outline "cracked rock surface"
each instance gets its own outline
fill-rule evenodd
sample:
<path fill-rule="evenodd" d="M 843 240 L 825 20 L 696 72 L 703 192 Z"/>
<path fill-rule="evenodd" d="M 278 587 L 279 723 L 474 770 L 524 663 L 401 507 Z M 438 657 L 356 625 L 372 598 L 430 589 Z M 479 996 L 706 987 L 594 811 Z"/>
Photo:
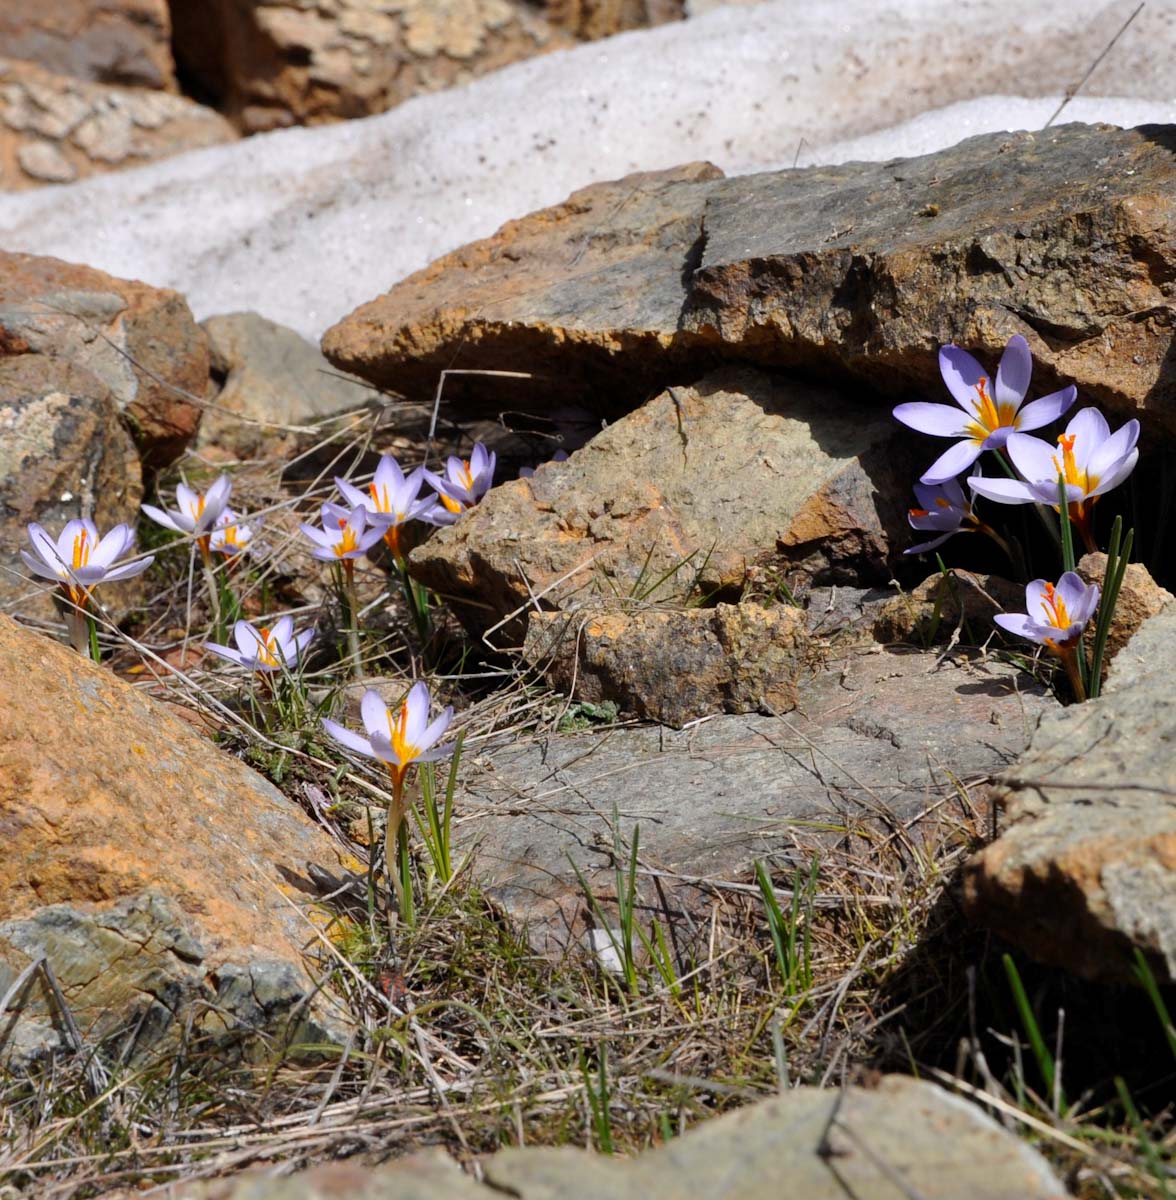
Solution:
<path fill-rule="evenodd" d="M 814 854 L 861 876 L 863 893 L 871 893 L 870 856 L 882 844 L 974 836 L 988 778 L 1009 766 L 1025 747 L 1040 716 L 1057 706 L 1039 685 L 1005 664 L 938 661 L 936 653 L 867 651 L 857 647 L 799 686 L 797 711 L 777 716 L 717 716 L 678 732 L 652 726 L 537 735 L 487 749 L 463 762 L 461 841 L 476 848 L 474 867 L 488 891 L 529 927 L 533 943 L 547 950 L 564 947 L 581 936 L 584 898 L 566 852 L 605 898 L 615 889 L 611 857 L 614 805 L 626 843 L 639 822 L 642 862 L 658 872 L 676 920 L 685 928 L 712 904 L 715 886 L 747 879 L 757 857 L 784 869 L 807 866 Z M 639 903 L 662 909 L 651 873 L 640 878 Z"/>
<path fill-rule="evenodd" d="M 504 1150 L 483 1160 L 484 1182 L 477 1184 L 440 1151 L 420 1153 L 393 1165 L 370 1171 L 352 1163 L 327 1164 L 280 1180 L 259 1175 L 226 1181 L 191 1184 L 179 1191 L 180 1200 L 481 1200 L 504 1195 L 523 1200 L 646 1200 L 651 1196 L 663 1200 L 774 1200 L 782 1194 L 812 1200 L 841 1200 L 848 1195 L 870 1200 L 907 1200 L 914 1195 L 949 1200 L 1063 1200 L 1068 1194 L 1040 1154 L 975 1107 L 929 1083 L 891 1075 L 872 1087 L 850 1086 L 844 1092 L 805 1086 L 712 1120 L 661 1146 L 626 1161 L 571 1148 L 520 1147 Z M 826 1133 L 832 1154 L 817 1152 Z"/>

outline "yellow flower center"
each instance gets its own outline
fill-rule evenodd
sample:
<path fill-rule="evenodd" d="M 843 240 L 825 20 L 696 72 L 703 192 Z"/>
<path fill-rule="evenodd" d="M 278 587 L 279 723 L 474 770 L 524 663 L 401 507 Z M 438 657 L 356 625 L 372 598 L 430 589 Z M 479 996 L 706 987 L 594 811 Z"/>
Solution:
<path fill-rule="evenodd" d="M 1059 464 L 1057 455 L 1053 455 L 1053 462 L 1058 474 L 1067 484 L 1080 487 L 1087 495 L 1098 485 L 1098 477 L 1089 475 L 1087 471 L 1078 467 L 1075 459 L 1074 450 L 1076 435 L 1070 434 L 1060 434 L 1057 440 L 1062 450 L 1062 460 Z"/>
<path fill-rule="evenodd" d="M 333 546 L 334 553 L 340 558 L 358 549 L 358 536 L 353 526 L 346 520 L 341 519 L 339 523 L 342 534 L 340 541 Z"/>
<path fill-rule="evenodd" d="M 84 528 L 74 539 L 72 553 L 72 566 L 75 570 L 87 565 L 89 560 L 91 548 L 89 542 L 88 530 Z"/>
<path fill-rule="evenodd" d="M 255 631 L 258 639 L 260 652 L 258 656 L 258 661 L 266 665 L 275 667 L 281 665 L 276 653 L 276 646 L 272 639 L 271 630 L 262 627 L 259 631 Z"/>
<path fill-rule="evenodd" d="M 407 740 L 408 702 L 403 702 L 395 719 L 390 708 L 386 710 L 390 741 L 398 760 L 398 764 L 387 764 L 393 780 L 394 788 L 398 788 L 403 782 L 408 766 L 420 753 L 420 749 Z"/>
<path fill-rule="evenodd" d="M 974 386 L 978 395 L 977 414 L 976 420 L 966 423 L 965 430 L 972 440 L 981 443 L 999 428 L 1005 427 L 1016 428 L 1016 403 L 1006 403 L 998 406 L 988 394 L 986 377 L 980 377 Z"/>
<path fill-rule="evenodd" d="M 446 494 L 442 493 L 438 496 L 445 508 L 452 513 L 459 515 L 464 511 L 463 505 L 459 502 L 454 500 Z"/>
<path fill-rule="evenodd" d="M 1042 602 L 1042 610 L 1045 614 L 1049 624 L 1058 629 L 1067 629 L 1071 623 L 1069 615 L 1064 601 L 1056 592 L 1054 585 L 1046 582 Z"/>

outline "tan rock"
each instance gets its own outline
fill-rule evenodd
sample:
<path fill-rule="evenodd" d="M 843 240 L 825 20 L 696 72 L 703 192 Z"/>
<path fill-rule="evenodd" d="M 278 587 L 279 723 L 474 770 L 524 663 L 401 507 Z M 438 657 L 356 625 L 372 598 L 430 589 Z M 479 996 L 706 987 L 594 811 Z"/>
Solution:
<path fill-rule="evenodd" d="M 544 15 L 550 23 L 573 34 L 579 39 L 594 40 L 612 35 L 630 29 L 647 27 L 680 19 L 685 15 L 683 0 L 545 0 Z"/>
<path fill-rule="evenodd" d="M 893 541 L 908 537 L 905 509 L 895 497 L 905 496 L 909 469 L 905 437 L 889 417 L 862 418 L 829 389 L 730 368 L 690 388 L 673 388 L 599 434 L 566 462 L 545 464 L 530 478 L 501 484 L 454 526 L 441 530 L 410 555 L 411 573 L 451 600 L 472 629 L 485 629 L 541 597 L 543 606 L 571 610 L 603 597 L 662 603 L 741 590 L 750 570 L 767 562 L 796 580 L 854 581 L 858 577 L 890 578 L 886 563 Z M 523 640 L 522 615 L 499 633 L 503 645 Z"/>
<path fill-rule="evenodd" d="M 1105 651 L 1104 662 L 1108 664 L 1126 645 L 1147 619 L 1157 614 L 1174 599 L 1172 593 L 1158 585 L 1142 563 L 1133 562 L 1128 565 L 1118 597 Z M 1077 573 L 1088 583 L 1103 585 L 1107 561 L 1106 553 L 1087 553 L 1077 564 Z"/>
<path fill-rule="evenodd" d="M 0 357 L 0 610 L 51 620 L 56 614 L 47 583 L 31 578 L 18 553 L 28 547 L 27 524 L 37 520 L 55 535 L 70 518 L 91 515 L 103 533 L 119 522 L 135 523 L 142 492 L 138 454 L 107 388 L 95 375 L 69 362 L 32 354 Z M 103 586 L 96 594 L 99 600 L 117 615 L 142 594 L 141 579 Z"/>
<path fill-rule="evenodd" d="M 719 358 L 833 374 L 867 385 L 862 398 L 944 396 L 935 350 L 951 341 L 994 363 L 1012 333 L 1026 336 L 1036 361 L 1034 388 L 1044 392 L 1073 381 L 1084 398 L 1131 416 L 1144 410 L 1155 422 L 1176 427 L 1176 371 L 1170 351 L 1175 325 L 1171 279 L 1176 270 L 1176 182 L 1167 133 L 1070 124 L 1040 133 L 989 134 L 916 159 L 770 172 L 727 179 L 637 176 L 578 192 L 561 205 L 532 214 L 412 275 L 326 332 L 323 352 L 340 367 L 419 399 L 433 394 L 439 370 L 456 364 L 535 373 L 532 404 L 544 405 L 557 393 L 609 415 L 634 407 L 652 391 L 710 368 Z"/>
<path fill-rule="evenodd" d="M 963 878 L 965 907 L 970 916 L 1041 960 L 1088 978 L 1125 981 L 1134 979 L 1134 951 L 1141 950 L 1162 982 L 1176 979 L 1176 760 L 1176 608 L 1170 606 L 1147 620 L 1114 661 L 1102 696 L 1044 716 L 1026 753 L 998 782 L 1004 790 L 1005 813 L 1000 836 L 967 864 Z"/>
<path fill-rule="evenodd" d="M 177 90 L 171 50 L 171 24 L 167 0 L 48 0 L 44 2 L 10 3 L 0 6 L 0 46 L 6 56 L 36 63 L 53 72 L 81 80 L 156 89 Z"/>
<path fill-rule="evenodd" d="M 304 5 L 296 0 L 266 0 L 246 5 L 227 0 L 176 0 L 171 4 L 180 66 L 218 101 L 218 105 L 243 131 L 252 132 L 296 124 L 316 124 L 382 112 L 417 94 L 447 87 L 526 57 L 573 44 L 573 38 L 546 22 L 522 0 L 350 0 L 347 4 Z"/>
<path fill-rule="evenodd" d="M 874 638 L 883 643 L 925 643 L 947 640 L 962 621 L 970 628 L 962 635 L 973 644 L 983 644 L 994 630 L 993 617 L 998 613 L 1018 610 L 1024 599 L 1024 587 L 997 576 L 979 574 L 953 567 L 946 575 L 937 571 L 906 594 L 899 595 L 888 601 L 874 617 Z"/>
<path fill-rule="evenodd" d="M 0 251 L 0 328 L 34 352 L 77 364 L 98 378 L 108 388 L 148 468 L 160 467 L 176 458 L 196 432 L 209 376 L 208 342 L 179 293 L 117 278 L 91 268 L 54 259 Z"/>
<path fill-rule="evenodd" d="M 1040 1153 L 973 1104 L 930 1083 L 894 1075 L 867 1086 L 853 1085 L 840 1089 L 803 1086 L 700 1123 L 685 1133 L 628 1159 L 566 1146 L 511 1147 L 480 1160 L 484 1181 L 477 1183 L 437 1150 L 370 1170 L 351 1162 L 326 1164 L 278 1179 L 257 1175 L 183 1185 L 175 1200 L 476 1200 L 508 1195 L 524 1200 L 701 1200 L 772 1200 L 783 1195 L 811 1200 L 908 1200 L 912 1197 L 957 1200 L 1064 1200 L 1068 1194 Z"/>
<path fill-rule="evenodd" d="M 220 114 L 182 97 L 163 92 L 83 81 L 49 72 L 35 65 L 0 57 L 0 190 L 14 191 L 80 179 L 112 170 L 136 166 L 188 150 L 235 140 L 237 133 Z"/>
<path fill-rule="evenodd" d="M 303 964 L 303 946 L 314 939 L 303 892 L 296 886 L 310 861 L 337 871 L 342 864 L 336 846 L 282 794 L 235 758 L 220 751 L 132 687 L 72 651 L 0 617 L 0 732 L 0 823 L 6 848 L 0 868 L 0 995 L 35 957 L 46 953 L 76 1020 L 90 1042 L 144 1022 L 139 1044 L 164 1036 L 172 1019 L 192 1013 L 198 1030 L 219 1031 L 239 1020 L 255 1020 L 274 1033 L 289 1014 L 313 1026 L 318 1017 L 297 1009 L 312 987 Z M 46 1011 L 52 1008 L 44 988 L 33 983 L 18 1000 L 16 1032 L 0 1050 L 7 1057 L 33 1054 L 58 1040 Z"/>
<path fill-rule="evenodd" d="M 365 382 L 345 376 L 333 369 L 314 345 L 289 328 L 269 321 L 255 313 L 234 313 L 215 316 L 201 323 L 209 339 L 212 375 L 222 386 L 205 413 L 199 432 L 200 446 L 214 445 L 244 457 L 258 452 L 265 442 L 288 431 L 381 399 Z"/>
<path fill-rule="evenodd" d="M 748 603 L 720 604 L 713 608 L 578 611 L 570 613 L 530 612 L 523 659 L 543 671 L 551 685 L 586 703 L 612 702 L 640 717 L 676 727 L 713 712 L 752 713 L 767 705 L 779 712 L 796 707 L 798 679 L 811 668 L 816 651 L 806 633 L 802 611 L 786 606 L 765 607 Z"/>

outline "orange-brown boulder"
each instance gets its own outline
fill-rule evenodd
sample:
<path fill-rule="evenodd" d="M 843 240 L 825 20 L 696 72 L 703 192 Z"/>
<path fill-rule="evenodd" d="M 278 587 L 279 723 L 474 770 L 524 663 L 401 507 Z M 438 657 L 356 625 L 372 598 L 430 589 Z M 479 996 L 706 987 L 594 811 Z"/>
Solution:
<path fill-rule="evenodd" d="M 0 325 L 8 341 L 26 350 L 83 367 L 106 385 L 131 433 L 146 467 L 155 469 L 177 458 L 195 433 L 202 413 L 201 402 L 209 385 L 209 354 L 206 336 L 194 320 L 185 300 L 178 292 L 114 277 L 96 269 L 47 257 L 0 251 Z"/>
<path fill-rule="evenodd" d="M 303 951 L 316 943 L 312 915 L 298 886 L 310 863 L 339 871 L 339 849 L 292 802 L 240 761 L 219 750 L 140 692 L 74 652 L 0 617 L 0 825 L 5 849 L 0 865 L 0 996 L 37 958 L 46 958 L 88 1046 L 120 1034 L 137 1053 L 192 1018 L 195 1030 L 217 1036 L 250 1024 L 272 1034 L 328 1036 L 342 1019 L 324 992 L 311 1004 L 313 981 Z M 59 1045 L 59 1012 L 44 979 L 35 973 L 10 1001 L 0 1029 L 0 1058 L 24 1062 Z"/>

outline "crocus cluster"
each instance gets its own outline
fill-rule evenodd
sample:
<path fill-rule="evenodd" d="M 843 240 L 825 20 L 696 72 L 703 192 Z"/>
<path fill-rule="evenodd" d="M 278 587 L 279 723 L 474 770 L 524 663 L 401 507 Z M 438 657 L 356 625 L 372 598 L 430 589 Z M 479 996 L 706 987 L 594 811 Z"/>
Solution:
<path fill-rule="evenodd" d="M 941 375 L 957 406 L 912 402 L 895 407 L 894 417 L 920 432 L 957 439 L 924 473 L 915 489 L 919 504 L 908 512 L 912 528 L 935 536 L 907 550 L 908 554 L 934 550 L 957 532 L 985 531 L 1007 549 L 1009 545 L 976 515 L 957 476 L 971 466 L 966 483 L 972 494 L 1002 504 L 1034 504 L 1057 512 L 1062 522 L 1061 543 L 1068 557 L 1071 553 L 1067 525 L 1077 529 L 1088 551 L 1097 549 L 1092 520 L 1095 501 L 1128 478 L 1138 459 L 1139 422 L 1132 418 L 1113 433 L 1105 417 L 1093 407 L 1080 409 L 1053 442 L 1030 434 L 1067 414 L 1078 396 L 1073 385 L 1026 403 L 1033 366 L 1027 342 L 1018 335 L 1008 341 L 993 381 L 976 358 L 957 346 L 945 346 L 939 356 Z M 1082 632 L 1099 605 L 1100 591 L 1067 569 L 1056 585 L 1039 578 L 1027 586 L 1025 614 L 1002 614 L 994 619 L 1005 630 L 1046 647 L 1063 661 L 1077 697 L 1084 698 L 1080 652 Z M 995 451 L 1008 478 L 981 475 L 977 460 L 984 451 Z"/>

